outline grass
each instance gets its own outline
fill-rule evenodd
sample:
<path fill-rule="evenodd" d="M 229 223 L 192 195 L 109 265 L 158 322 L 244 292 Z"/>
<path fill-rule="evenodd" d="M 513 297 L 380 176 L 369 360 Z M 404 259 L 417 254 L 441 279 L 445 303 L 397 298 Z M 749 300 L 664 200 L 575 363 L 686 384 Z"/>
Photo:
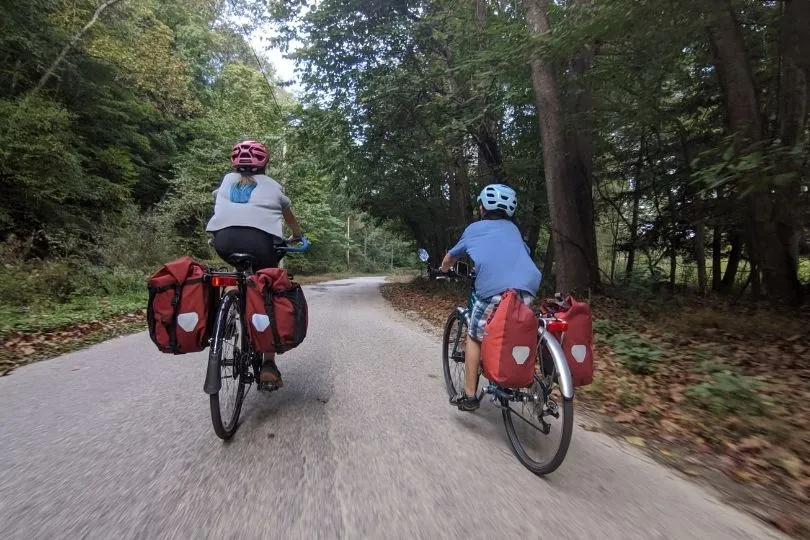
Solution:
<path fill-rule="evenodd" d="M 46 294 L 35 294 L 33 290 L 26 293 L 29 298 L 29 306 L 9 303 L 0 304 L 0 376 L 10 373 L 13 369 L 26 364 L 80 349 L 111 338 L 146 329 L 145 311 L 148 295 L 144 280 L 142 286 L 130 291 L 129 287 L 115 293 L 95 296 L 76 295 L 63 302 L 58 302 Z M 300 284 L 311 284 L 335 280 L 367 276 L 379 276 L 385 273 L 336 272 L 295 277 Z M 412 272 L 398 270 L 388 275 L 389 282 L 413 278 Z"/>
<path fill-rule="evenodd" d="M 4 336 L 14 333 L 32 333 L 53 330 L 76 324 L 80 324 L 138 311 L 145 308 L 147 300 L 147 294 L 145 286 L 142 291 L 134 291 L 100 297 L 76 297 L 63 304 L 53 303 L 54 304 L 40 303 L 25 307 L 0 305 L 0 336 Z"/>

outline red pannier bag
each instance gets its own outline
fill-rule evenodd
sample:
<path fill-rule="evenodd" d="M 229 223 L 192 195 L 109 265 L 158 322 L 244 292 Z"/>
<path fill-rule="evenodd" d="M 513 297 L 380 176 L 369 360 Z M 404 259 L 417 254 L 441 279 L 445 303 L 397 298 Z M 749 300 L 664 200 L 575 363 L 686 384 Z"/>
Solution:
<path fill-rule="evenodd" d="M 300 345 L 306 337 L 308 325 L 308 306 L 300 285 L 291 281 L 284 269 L 268 268 L 259 271 L 247 279 L 246 315 L 249 334 L 254 349 L 259 352 L 282 354 Z"/>
<path fill-rule="evenodd" d="M 533 310 L 525 304 L 514 290 L 510 290 L 505 293 L 485 327 L 482 343 L 482 366 L 485 377 L 491 382 L 505 388 L 524 388 L 532 385 L 535 372 L 539 322 Z"/>
<path fill-rule="evenodd" d="M 147 319 L 150 337 L 160 351 L 166 353 L 181 354 L 197 352 L 207 348 L 210 336 L 210 323 L 209 318 L 211 298 L 211 289 L 207 281 L 208 268 L 186 256 L 166 264 L 151 276 L 147 283 L 149 294 Z"/>
<path fill-rule="evenodd" d="M 569 295 L 563 304 L 565 307 L 555 313 L 556 317 L 568 323 L 567 329 L 563 334 L 555 333 L 555 337 L 559 340 L 566 357 L 572 377 L 574 387 L 590 385 L 593 380 L 594 372 L 592 317 L 590 305 L 584 302 L 580 302 Z"/>

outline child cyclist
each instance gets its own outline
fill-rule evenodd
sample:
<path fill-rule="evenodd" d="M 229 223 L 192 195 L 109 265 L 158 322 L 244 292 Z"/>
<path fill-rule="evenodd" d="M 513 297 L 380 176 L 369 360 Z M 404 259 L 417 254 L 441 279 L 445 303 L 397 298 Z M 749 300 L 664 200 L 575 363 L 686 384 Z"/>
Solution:
<path fill-rule="evenodd" d="M 258 141 L 247 140 L 232 146 L 231 161 L 236 172 L 226 174 L 219 188 L 214 191 L 215 202 L 214 213 L 205 230 L 213 234 L 213 247 L 226 262 L 233 253 L 248 253 L 256 258 L 255 271 L 278 266 L 279 260 L 275 246 L 282 242 L 283 222 L 287 223 L 292 230 L 294 240 L 302 239 L 302 232 L 290 207 L 292 202 L 285 194 L 282 186 L 265 173 L 269 157 L 266 147 Z M 280 373 L 274 361 L 274 353 L 264 355 L 259 381 L 279 387 L 283 385 Z"/>
<path fill-rule="evenodd" d="M 477 199 L 481 220 L 471 224 L 466 228 L 457 244 L 448 252 L 443 261 L 440 270 L 447 273 L 458 260 L 467 254 L 473 261 L 476 268 L 475 295 L 466 342 L 464 391 L 450 401 L 462 411 L 475 411 L 479 406 L 477 391 L 482 339 L 486 322 L 502 299 L 502 294 L 513 288 L 527 305 L 531 304 L 538 291 L 541 280 L 541 273 L 530 257 L 528 249 L 517 226 L 513 220 L 517 204 L 517 195 L 514 189 L 503 184 L 490 184 L 483 189 Z"/>

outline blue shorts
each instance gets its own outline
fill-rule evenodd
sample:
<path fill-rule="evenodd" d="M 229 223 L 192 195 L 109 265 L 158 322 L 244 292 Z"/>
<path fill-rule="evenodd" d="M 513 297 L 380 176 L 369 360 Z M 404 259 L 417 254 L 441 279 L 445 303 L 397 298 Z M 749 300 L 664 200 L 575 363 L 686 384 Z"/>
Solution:
<path fill-rule="evenodd" d="M 489 298 L 481 299 L 474 295 L 474 302 L 469 324 L 468 333 L 475 341 L 480 342 L 483 338 L 485 325 L 497 306 L 502 302 L 502 295 L 496 295 Z M 524 304 L 529 305 L 533 302 L 534 298 L 531 294 L 523 291 L 517 291 Z"/>

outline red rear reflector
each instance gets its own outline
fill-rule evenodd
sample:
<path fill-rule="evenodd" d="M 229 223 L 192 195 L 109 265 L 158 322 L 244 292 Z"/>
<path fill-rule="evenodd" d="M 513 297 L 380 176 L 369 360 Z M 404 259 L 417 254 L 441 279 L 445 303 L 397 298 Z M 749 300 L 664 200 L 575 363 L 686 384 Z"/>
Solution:
<path fill-rule="evenodd" d="M 547 321 L 546 327 L 548 332 L 555 333 L 563 333 L 567 331 L 568 327 L 568 321 L 555 319 L 556 320 L 551 320 Z"/>
<path fill-rule="evenodd" d="M 236 277 L 232 276 L 211 276 L 211 285 L 214 287 L 221 287 L 236 286 L 238 283 Z"/>

